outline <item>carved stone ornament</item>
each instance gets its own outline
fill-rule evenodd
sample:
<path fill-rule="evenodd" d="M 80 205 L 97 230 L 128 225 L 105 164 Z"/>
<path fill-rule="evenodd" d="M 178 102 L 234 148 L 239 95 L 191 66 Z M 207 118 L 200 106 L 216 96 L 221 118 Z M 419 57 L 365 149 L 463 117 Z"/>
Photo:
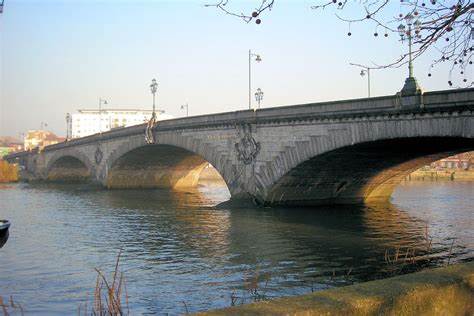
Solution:
<path fill-rule="evenodd" d="M 243 136 L 239 142 L 235 144 L 235 148 L 237 153 L 237 157 L 239 161 L 241 161 L 246 165 L 251 164 L 255 159 L 259 153 L 261 147 L 260 143 L 255 141 L 255 140 L 251 134 L 251 130 L 250 126 L 243 126 L 242 128 Z M 239 134 L 241 134 L 240 131 L 239 129 Z"/>
<path fill-rule="evenodd" d="M 156 120 L 156 116 L 154 112 L 153 112 L 152 116 L 148 122 L 145 131 L 145 142 L 148 144 L 155 144 L 156 142 L 155 135 L 154 137 L 153 131 L 156 126 L 157 121 Z"/>
<path fill-rule="evenodd" d="M 103 153 L 99 146 L 96 149 L 94 156 L 96 164 L 100 164 L 101 160 L 102 162 L 103 157 Z"/>

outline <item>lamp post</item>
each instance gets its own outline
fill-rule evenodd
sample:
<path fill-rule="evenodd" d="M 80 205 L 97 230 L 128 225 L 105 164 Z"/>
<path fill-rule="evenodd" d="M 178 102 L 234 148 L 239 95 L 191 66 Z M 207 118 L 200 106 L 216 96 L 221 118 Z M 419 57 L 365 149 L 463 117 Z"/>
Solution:
<path fill-rule="evenodd" d="M 255 98 L 258 104 L 258 109 L 260 109 L 260 104 L 263 99 L 263 95 L 264 95 L 263 91 L 259 88 L 258 88 L 255 93 Z M 255 112 L 255 107 L 254 110 Z"/>
<path fill-rule="evenodd" d="M 72 114 L 68 113 L 66 115 L 66 125 L 67 123 L 66 130 L 66 141 L 68 141 L 70 137 L 70 133 L 71 129 L 70 125 L 71 119 L 71 115 Z"/>
<path fill-rule="evenodd" d="M 187 102 L 186 104 L 182 105 L 181 106 L 181 110 L 187 109 L 186 110 L 186 117 L 188 117 L 189 113 L 189 106 Z"/>
<path fill-rule="evenodd" d="M 249 84 L 248 91 L 249 109 L 251 109 L 251 71 L 252 57 L 255 57 L 255 61 L 257 62 L 261 62 L 262 59 L 261 58 L 259 54 L 255 54 L 250 51 L 252 50 L 249 50 L 248 61 L 248 70 L 249 68 L 248 75 L 249 73 L 248 80 Z"/>
<path fill-rule="evenodd" d="M 416 94 L 421 93 L 421 89 L 416 79 L 413 74 L 413 59 L 412 54 L 413 38 L 418 36 L 421 27 L 421 23 L 418 19 L 414 22 L 414 16 L 410 13 L 404 17 L 405 25 L 403 23 L 398 26 L 398 31 L 400 35 L 402 43 L 407 37 L 409 50 L 408 55 L 409 59 L 408 64 L 409 75 L 407 79 L 406 77 L 405 83 L 401 91 L 402 95 L 412 95 Z M 413 35 L 413 30 L 414 32 L 417 35 Z"/>
<path fill-rule="evenodd" d="M 368 97 L 372 96 L 371 95 L 371 86 L 370 75 L 370 71 L 372 68 L 363 65 L 352 63 L 350 63 L 350 65 L 362 68 L 360 72 L 360 76 L 363 77 L 367 74 L 368 84 L 368 88 L 367 86 L 368 92 Z"/>
<path fill-rule="evenodd" d="M 150 119 L 147 124 L 147 126 L 145 132 L 145 140 L 147 144 L 154 144 L 155 142 L 155 137 L 153 133 L 153 130 L 155 126 L 156 122 L 155 100 L 155 96 L 157 91 L 158 84 L 156 80 L 157 79 L 152 79 L 152 83 L 150 85 L 150 89 L 153 96 L 153 108 L 152 115 Z"/>
<path fill-rule="evenodd" d="M 100 98 L 99 99 L 99 134 L 103 133 L 102 132 L 101 126 L 102 124 L 102 104 L 106 105 L 108 104 L 107 100 Z"/>
<path fill-rule="evenodd" d="M 152 79 L 152 82 L 150 86 L 150 89 L 153 96 L 153 106 L 152 117 L 156 117 L 155 108 L 155 95 L 157 91 L 158 84 L 156 80 L 157 79 Z"/>

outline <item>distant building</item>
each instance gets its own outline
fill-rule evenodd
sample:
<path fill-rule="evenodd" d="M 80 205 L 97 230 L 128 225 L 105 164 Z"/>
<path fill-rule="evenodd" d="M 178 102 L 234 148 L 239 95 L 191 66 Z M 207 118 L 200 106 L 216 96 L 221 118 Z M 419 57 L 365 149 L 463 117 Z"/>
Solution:
<path fill-rule="evenodd" d="M 131 109 L 127 110 L 121 109 L 105 109 L 100 111 L 98 110 L 78 110 L 78 113 L 74 113 L 68 116 L 68 138 L 77 138 L 108 131 L 115 128 L 132 126 L 145 123 L 149 120 L 152 114 L 152 110 L 135 110 Z M 157 112 L 157 120 L 164 120 L 174 118 L 170 115 Z"/>
<path fill-rule="evenodd" d="M 470 151 L 472 152 L 468 152 L 452 156 L 433 162 L 429 167 L 440 170 L 445 169 L 463 169 L 465 170 L 474 169 L 474 152 Z"/>
<path fill-rule="evenodd" d="M 20 151 L 23 149 L 23 145 L 21 141 L 15 138 L 7 136 L 0 136 L 0 158 L 12 152 L 15 152 Z"/>
<path fill-rule="evenodd" d="M 49 131 L 41 130 L 31 130 L 26 133 L 24 140 L 24 150 L 30 150 L 38 147 L 41 149 L 46 146 L 54 144 L 65 141 L 65 138 L 56 136 L 55 134 Z"/>

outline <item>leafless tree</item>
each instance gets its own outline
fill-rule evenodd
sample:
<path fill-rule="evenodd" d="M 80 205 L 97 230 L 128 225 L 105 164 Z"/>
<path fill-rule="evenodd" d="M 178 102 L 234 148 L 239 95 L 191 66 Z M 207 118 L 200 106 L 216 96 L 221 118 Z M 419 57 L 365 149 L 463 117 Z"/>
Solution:
<path fill-rule="evenodd" d="M 236 9 L 231 8 L 231 0 L 221 0 L 211 4 L 205 4 L 205 7 L 215 7 L 222 11 L 226 14 L 240 18 L 248 23 L 254 20 L 256 24 L 260 24 L 261 20 L 260 15 L 265 11 L 270 11 L 274 4 L 275 0 L 259 0 L 259 6 L 253 9 L 251 13 L 237 13 Z"/>
<path fill-rule="evenodd" d="M 451 78 L 453 74 L 459 74 L 463 85 L 472 86 L 474 82 L 468 82 L 468 76 L 472 71 L 474 28 L 473 16 L 474 12 L 474 4 L 469 0 L 399 0 L 399 11 L 394 16 L 394 0 L 315 0 L 315 4 L 310 8 L 316 11 L 333 11 L 337 19 L 348 24 L 348 36 L 352 36 L 351 25 L 355 23 L 371 23 L 374 27 L 373 37 L 381 36 L 388 37 L 393 33 L 401 35 L 405 38 L 411 37 L 413 41 L 413 59 L 425 54 L 429 50 L 434 50 L 436 56 L 432 63 L 431 68 L 441 63 L 448 63 L 450 67 L 448 85 L 454 85 Z M 231 0 L 222 0 L 213 4 L 207 4 L 208 7 L 215 7 L 227 14 L 241 18 L 247 23 L 254 21 L 258 24 L 262 23 L 262 16 L 266 11 L 270 11 L 275 4 L 275 0 L 256 0 L 256 8 L 247 13 L 237 13 L 230 5 Z M 372 68 L 400 67 L 408 62 L 408 52 L 386 65 L 376 65 Z M 398 26 L 410 23 L 410 28 Z M 430 70 L 428 76 L 432 75 Z"/>

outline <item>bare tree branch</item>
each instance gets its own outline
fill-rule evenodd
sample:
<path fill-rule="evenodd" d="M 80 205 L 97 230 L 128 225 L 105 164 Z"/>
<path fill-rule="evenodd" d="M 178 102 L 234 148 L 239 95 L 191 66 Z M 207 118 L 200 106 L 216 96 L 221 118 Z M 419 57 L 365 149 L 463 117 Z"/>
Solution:
<path fill-rule="evenodd" d="M 388 37 L 391 32 L 407 37 L 412 37 L 414 46 L 413 55 L 415 59 L 432 49 L 440 56 L 433 60 L 430 69 L 441 63 L 451 63 L 448 84 L 453 87 L 452 74 L 456 73 L 461 76 L 464 85 L 474 85 L 466 78 L 472 71 L 467 70 L 472 68 L 473 56 L 474 26 L 473 16 L 474 12 L 474 4 L 469 0 L 400 0 L 400 8 L 398 14 L 393 16 L 393 1 L 385 0 L 315 0 L 316 4 L 310 7 L 314 10 L 336 10 L 335 15 L 340 21 L 349 25 L 348 37 L 352 35 L 351 24 L 356 23 L 366 23 L 373 24 L 375 28 L 374 36 L 379 36 L 377 29 L 381 27 L 384 31 L 384 37 Z M 222 11 L 226 14 L 240 18 L 248 23 L 254 20 L 257 24 L 261 24 L 261 16 L 263 12 L 270 11 L 275 3 L 275 0 L 255 0 L 259 5 L 250 13 L 238 13 L 229 6 L 231 0 L 221 0 L 216 3 L 204 5 L 208 7 L 214 7 Z M 408 54 L 404 54 L 390 63 L 383 65 L 377 65 L 371 68 L 380 68 L 399 67 L 408 63 Z M 399 29 L 399 24 L 403 24 L 409 27 Z"/>
<path fill-rule="evenodd" d="M 251 14 L 237 13 L 228 8 L 229 0 L 220 0 L 219 2 L 212 4 L 205 4 L 205 7 L 215 7 L 222 11 L 226 14 L 240 18 L 248 23 L 255 19 L 256 24 L 261 24 L 261 19 L 260 17 L 261 13 L 267 10 L 271 10 L 274 4 L 274 0 L 260 0 L 260 5 L 253 10 Z"/>

